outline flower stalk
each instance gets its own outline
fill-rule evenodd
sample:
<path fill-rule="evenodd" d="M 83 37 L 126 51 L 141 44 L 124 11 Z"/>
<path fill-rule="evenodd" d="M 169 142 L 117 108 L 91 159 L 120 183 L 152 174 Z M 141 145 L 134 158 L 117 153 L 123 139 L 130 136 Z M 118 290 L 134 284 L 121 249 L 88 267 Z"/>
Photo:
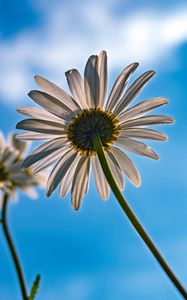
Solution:
<path fill-rule="evenodd" d="M 1 222 L 3 230 L 8 246 L 10 252 L 13 260 L 17 275 L 20 286 L 21 291 L 23 300 L 27 300 L 29 299 L 27 295 L 26 286 L 22 269 L 19 259 L 14 246 L 11 236 L 8 229 L 7 220 L 7 214 L 8 198 L 8 194 L 5 193 L 3 197 L 2 206 L 2 218 Z"/>
<path fill-rule="evenodd" d="M 135 229 L 146 245 L 152 253 L 157 261 L 165 272 L 184 299 L 187 299 L 187 292 L 173 272 L 154 244 L 151 239 L 130 207 L 127 202 L 123 195 L 119 189 L 118 185 L 117 185 L 109 167 L 105 154 L 100 137 L 96 134 L 92 139 L 95 148 L 102 168 L 108 182 L 117 200 L 123 211 L 126 215 L 131 224 Z"/>

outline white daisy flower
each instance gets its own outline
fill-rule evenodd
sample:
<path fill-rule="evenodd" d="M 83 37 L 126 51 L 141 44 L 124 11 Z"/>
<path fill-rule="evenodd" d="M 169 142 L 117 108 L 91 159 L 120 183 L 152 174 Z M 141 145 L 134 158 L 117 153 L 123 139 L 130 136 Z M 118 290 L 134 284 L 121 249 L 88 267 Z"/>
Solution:
<path fill-rule="evenodd" d="M 138 63 L 133 63 L 126 67 L 117 78 L 107 99 L 107 57 L 106 52 L 102 51 L 99 56 L 93 55 L 88 59 L 84 73 L 84 80 L 76 69 L 69 70 L 66 74 L 68 85 L 72 95 L 68 95 L 65 91 L 41 76 L 35 76 L 35 80 L 42 91 L 34 90 L 29 93 L 30 98 L 43 108 L 24 107 L 18 108 L 18 112 L 30 117 L 18 123 L 16 128 L 29 131 L 16 136 L 22 140 L 46 140 L 46 142 L 33 151 L 26 159 L 23 164 L 24 169 L 32 166 L 34 174 L 50 166 L 55 165 L 48 179 L 46 187 L 46 195 L 50 196 L 60 183 L 60 194 L 63 198 L 71 188 L 73 209 L 79 210 L 83 197 L 88 191 L 90 172 L 92 168 L 98 193 L 103 200 L 109 197 L 110 189 L 102 169 L 93 144 L 93 136 L 99 135 L 103 144 L 109 165 L 113 175 L 121 191 L 124 189 L 124 174 L 137 188 L 141 183 L 140 176 L 132 161 L 123 150 L 131 152 L 154 159 L 160 158 L 149 146 L 135 139 L 148 139 L 158 141 L 166 141 L 167 137 L 162 133 L 146 127 L 150 125 L 166 124 L 173 123 L 173 118 L 162 115 L 146 115 L 152 110 L 168 103 L 168 100 L 162 97 L 146 100 L 132 107 L 129 107 L 138 94 L 155 73 L 154 71 L 147 71 L 139 77 L 127 88 L 128 82 L 132 73 L 138 68 Z"/>
<path fill-rule="evenodd" d="M 46 181 L 46 174 L 42 173 L 35 174 L 33 175 L 31 169 L 26 169 L 23 173 L 21 169 L 24 159 L 26 149 L 29 143 L 15 139 L 15 134 L 10 134 L 7 143 L 6 143 L 2 132 L 0 132 L 0 191 L 4 193 L 8 193 L 11 198 L 15 198 L 15 190 L 18 188 L 22 190 L 27 193 L 30 197 L 35 198 L 37 194 L 33 187 L 43 185 L 45 185 Z"/>

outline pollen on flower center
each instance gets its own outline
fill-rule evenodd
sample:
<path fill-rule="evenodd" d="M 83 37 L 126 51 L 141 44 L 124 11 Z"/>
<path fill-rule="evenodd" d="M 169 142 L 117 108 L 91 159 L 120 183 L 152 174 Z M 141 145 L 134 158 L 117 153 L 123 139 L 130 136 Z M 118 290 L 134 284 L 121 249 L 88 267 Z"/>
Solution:
<path fill-rule="evenodd" d="M 95 109 L 90 109 L 84 110 L 73 119 L 68 128 L 68 138 L 72 145 L 74 149 L 78 151 L 81 155 L 95 155 L 96 151 L 92 142 L 93 135 L 99 135 L 105 150 L 108 150 L 113 143 L 117 138 L 120 129 L 119 122 L 115 116 L 115 115 L 110 112 L 102 110 L 100 107 Z"/>

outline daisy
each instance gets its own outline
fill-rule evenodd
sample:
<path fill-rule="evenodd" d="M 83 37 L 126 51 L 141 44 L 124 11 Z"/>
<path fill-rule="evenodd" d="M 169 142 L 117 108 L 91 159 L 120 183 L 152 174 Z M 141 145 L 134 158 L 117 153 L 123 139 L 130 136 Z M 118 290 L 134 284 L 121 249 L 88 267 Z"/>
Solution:
<path fill-rule="evenodd" d="M 33 187 L 35 186 L 44 185 L 46 177 L 44 173 L 40 173 L 33 175 L 31 170 L 27 169 L 23 172 L 21 171 L 21 167 L 23 163 L 27 146 L 28 143 L 15 139 L 15 134 L 10 134 L 7 142 L 6 143 L 2 132 L 0 132 L 0 189 L 1 193 L 8 194 L 12 197 L 15 197 L 15 190 L 19 188 L 25 192 L 31 197 L 35 198 L 37 195 Z"/>
<path fill-rule="evenodd" d="M 117 78 L 107 99 L 107 57 L 106 52 L 102 51 L 99 56 L 93 55 L 87 61 L 83 79 L 77 70 L 73 69 L 66 72 L 66 76 L 71 95 L 67 94 L 64 90 L 41 76 L 35 76 L 35 80 L 41 90 L 32 90 L 28 96 L 43 108 L 23 107 L 16 109 L 21 113 L 30 117 L 17 124 L 17 128 L 29 131 L 16 135 L 19 140 L 42 140 L 47 141 L 34 150 L 23 162 L 23 168 L 32 167 L 33 174 L 50 166 L 54 165 L 47 182 L 45 195 L 50 196 L 60 183 L 60 196 L 64 197 L 71 188 L 72 205 L 75 210 L 79 210 L 84 196 L 88 191 L 90 172 L 92 168 L 97 189 L 101 199 L 109 198 L 110 189 L 97 155 L 93 140 L 96 135 L 100 137 L 110 169 L 120 190 L 124 190 L 124 174 L 137 188 L 141 183 L 140 176 L 135 166 L 125 151 L 129 151 L 153 159 L 159 159 L 158 155 L 147 145 L 137 140 L 145 139 L 159 141 L 167 141 L 167 136 L 158 131 L 146 128 L 150 125 L 168 124 L 173 122 L 173 118 L 162 115 L 146 115 L 152 110 L 168 103 L 168 99 L 161 97 L 149 99 L 130 107 L 138 94 L 156 72 L 148 71 L 139 76 L 128 88 L 127 85 L 132 74 L 137 68 L 139 63 L 133 63 L 126 67 Z"/>
<path fill-rule="evenodd" d="M 39 277 L 37 277 L 32 287 L 30 296 L 27 296 L 26 286 L 21 264 L 13 242 L 10 232 L 8 228 L 7 215 L 9 199 L 10 198 L 15 200 L 15 193 L 17 189 L 20 189 L 28 194 L 30 197 L 34 198 L 38 195 L 32 187 L 45 185 L 46 181 L 46 174 L 42 172 L 34 175 L 30 169 L 26 169 L 22 173 L 22 165 L 24 160 L 25 154 L 28 144 L 27 142 L 15 139 L 15 134 L 10 134 L 7 142 L 6 143 L 2 132 L 0 132 L 0 193 L 1 197 L 0 201 L 1 207 L 1 214 L 0 223 L 2 226 L 2 230 L 4 234 L 14 264 L 20 287 L 22 294 L 22 299 L 31 299 L 37 289 L 39 285 Z"/>

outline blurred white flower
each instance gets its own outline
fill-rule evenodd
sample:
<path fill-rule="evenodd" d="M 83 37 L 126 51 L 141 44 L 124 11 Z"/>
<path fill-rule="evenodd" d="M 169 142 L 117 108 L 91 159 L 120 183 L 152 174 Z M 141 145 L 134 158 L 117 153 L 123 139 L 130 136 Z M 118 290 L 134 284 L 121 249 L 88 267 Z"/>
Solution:
<path fill-rule="evenodd" d="M 147 145 L 133 139 L 147 139 L 159 141 L 166 141 L 167 137 L 160 132 L 144 128 L 150 125 L 165 124 L 174 122 L 171 117 L 160 115 L 144 116 L 154 109 L 168 103 L 167 98 L 155 98 L 144 101 L 130 108 L 129 106 L 141 90 L 154 74 L 154 71 L 147 71 L 138 78 L 126 89 L 131 74 L 138 68 L 138 63 L 133 63 L 125 68 L 116 80 L 106 102 L 107 88 L 107 57 L 106 52 L 102 51 L 99 56 L 93 55 L 89 58 L 86 65 L 83 79 L 78 71 L 73 69 L 65 73 L 72 96 L 68 95 L 65 91 L 49 81 L 39 76 L 35 77 L 36 82 L 40 87 L 42 91 L 30 91 L 29 96 L 44 109 L 25 107 L 19 108 L 18 112 L 31 117 L 16 124 L 18 129 L 28 130 L 29 132 L 16 135 L 21 140 L 46 140 L 47 142 L 40 146 L 24 161 L 23 166 L 27 168 L 32 166 L 33 172 L 41 171 L 51 165 L 56 164 L 49 177 L 46 188 L 46 193 L 49 197 L 61 181 L 60 194 L 63 198 L 71 188 L 73 209 L 79 210 L 83 197 L 88 190 L 90 171 L 92 167 L 97 189 L 102 199 L 108 199 L 110 190 L 109 186 L 101 167 L 93 143 L 93 138 L 96 134 L 100 137 L 105 150 L 110 168 L 121 191 L 124 187 L 124 174 L 137 188 L 141 183 L 140 176 L 132 161 L 128 157 L 120 148 L 154 159 L 159 159 L 158 155 Z"/>
<path fill-rule="evenodd" d="M 35 198 L 37 197 L 37 193 L 34 189 L 35 186 L 44 186 L 46 182 L 46 174 L 43 172 L 36 174 L 32 174 L 32 169 L 25 169 L 22 173 L 22 166 L 25 156 L 25 152 L 29 142 L 20 141 L 15 138 L 15 134 L 10 134 L 7 142 L 6 143 L 2 132 L 0 132 L 0 191 L 4 193 L 8 193 L 11 198 L 15 199 L 15 190 L 20 189 L 27 193 L 30 197 Z"/>

